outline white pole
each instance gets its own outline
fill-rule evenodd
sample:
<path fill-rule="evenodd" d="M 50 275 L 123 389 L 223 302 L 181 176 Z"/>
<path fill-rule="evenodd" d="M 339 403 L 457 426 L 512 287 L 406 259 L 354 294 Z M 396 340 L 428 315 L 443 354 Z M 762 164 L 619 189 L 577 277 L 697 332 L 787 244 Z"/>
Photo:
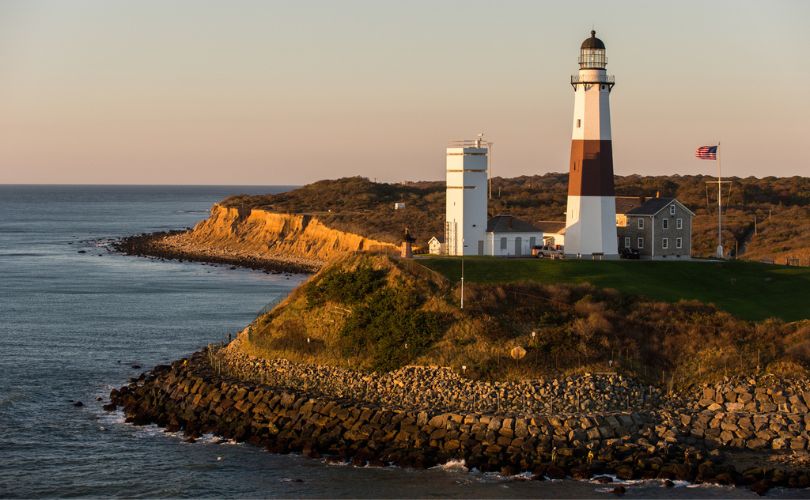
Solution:
<path fill-rule="evenodd" d="M 718 239 L 717 256 L 722 259 L 724 255 L 722 241 L 722 202 L 721 198 L 722 194 L 721 160 L 720 147 L 720 143 L 718 140 L 717 149 L 718 179 Z"/>
<path fill-rule="evenodd" d="M 489 148 L 488 155 L 488 169 L 487 167 L 488 175 L 488 199 L 491 200 L 492 198 L 492 166 L 493 142 L 487 143 Z"/>
<path fill-rule="evenodd" d="M 462 243 L 461 266 L 461 293 L 460 308 L 463 309 L 464 307 L 464 239 L 462 239 Z"/>

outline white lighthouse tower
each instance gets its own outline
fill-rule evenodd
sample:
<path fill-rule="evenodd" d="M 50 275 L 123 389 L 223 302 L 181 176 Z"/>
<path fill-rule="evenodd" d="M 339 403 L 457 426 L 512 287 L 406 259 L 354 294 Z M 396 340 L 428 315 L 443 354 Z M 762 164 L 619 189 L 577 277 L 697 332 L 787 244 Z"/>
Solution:
<path fill-rule="evenodd" d="M 446 174 L 446 206 L 445 243 L 448 255 L 483 255 L 487 217 L 488 154 L 490 145 L 480 136 L 475 140 L 452 143 L 447 147 Z"/>
<path fill-rule="evenodd" d="M 618 255 L 615 207 L 609 97 L 614 84 L 614 76 L 608 76 L 605 69 L 607 62 L 604 43 L 591 30 L 591 36 L 581 44 L 578 75 L 571 76 L 571 83 L 575 92 L 575 99 L 566 218 L 565 253 L 571 255 L 590 255 L 597 252 L 609 257 Z"/>

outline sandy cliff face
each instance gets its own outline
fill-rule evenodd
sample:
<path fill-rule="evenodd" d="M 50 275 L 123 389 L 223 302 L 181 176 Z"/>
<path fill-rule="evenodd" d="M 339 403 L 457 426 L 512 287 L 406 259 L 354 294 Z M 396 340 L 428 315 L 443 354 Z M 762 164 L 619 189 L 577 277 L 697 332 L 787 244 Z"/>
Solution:
<path fill-rule="evenodd" d="M 319 265 L 332 258 L 344 253 L 364 250 L 383 249 L 396 249 L 394 245 L 358 235 L 329 228 L 313 216 L 275 213 L 259 209 L 242 210 L 214 204 L 209 218 L 197 224 L 192 231 L 167 237 L 160 243 L 173 249 L 194 253 L 205 253 L 218 256 L 248 257 L 262 259 L 292 260 L 313 265 Z"/>

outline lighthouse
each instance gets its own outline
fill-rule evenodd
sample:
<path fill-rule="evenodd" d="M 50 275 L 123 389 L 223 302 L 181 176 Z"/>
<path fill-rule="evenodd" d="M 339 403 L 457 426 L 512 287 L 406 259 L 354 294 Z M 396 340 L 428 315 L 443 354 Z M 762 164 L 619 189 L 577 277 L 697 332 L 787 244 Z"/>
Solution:
<path fill-rule="evenodd" d="M 607 60 L 604 43 L 591 30 L 591 36 L 581 44 L 578 74 L 571 76 L 571 84 L 575 93 L 567 204 L 565 238 L 565 253 L 573 256 L 599 254 L 609 257 L 618 256 L 615 205 L 609 97 L 615 82 L 613 76 L 607 76 L 606 69 Z"/>

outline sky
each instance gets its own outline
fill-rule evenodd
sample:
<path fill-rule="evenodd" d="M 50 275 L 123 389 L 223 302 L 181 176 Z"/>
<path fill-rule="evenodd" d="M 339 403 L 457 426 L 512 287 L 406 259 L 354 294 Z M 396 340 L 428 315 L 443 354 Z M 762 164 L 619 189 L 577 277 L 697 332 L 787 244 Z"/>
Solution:
<path fill-rule="evenodd" d="M 608 72 L 617 78 L 611 97 L 614 169 L 618 175 L 716 174 L 716 162 L 694 159 L 695 147 L 720 141 L 724 176 L 810 175 L 810 155 L 801 152 L 810 132 L 810 2 L 798 1 L 588 1 L 567 2 L 511 1 L 384 1 L 26 0 L 1 0 L 0 5 L 0 183 L 297 185 L 321 179 L 359 175 L 382 181 L 443 180 L 447 142 L 473 138 L 482 131 L 493 143 L 492 174 L 510 177 L 568 171 L 573 103 L 569 76 L 576 73 L 579 45 L 593 27 L 607 46 Z"/>

